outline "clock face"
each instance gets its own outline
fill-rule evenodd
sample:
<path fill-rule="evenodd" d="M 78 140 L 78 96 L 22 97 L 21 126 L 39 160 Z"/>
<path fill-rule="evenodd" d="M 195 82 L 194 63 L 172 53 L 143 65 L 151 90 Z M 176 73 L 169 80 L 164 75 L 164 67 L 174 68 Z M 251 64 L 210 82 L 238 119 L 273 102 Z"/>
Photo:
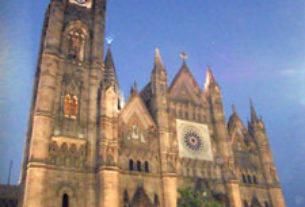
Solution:
<path fill-rule="evenodd" d="M 183 135 L 183 139 L 184 145 L 187 149 L 194 152 L 198 152 L 202 150 L 203 148 L 203 140 L 201 137 L 199 132 L 196 128 L 192 127 L 187 127 L 182 131 L 184 131 Z"/>

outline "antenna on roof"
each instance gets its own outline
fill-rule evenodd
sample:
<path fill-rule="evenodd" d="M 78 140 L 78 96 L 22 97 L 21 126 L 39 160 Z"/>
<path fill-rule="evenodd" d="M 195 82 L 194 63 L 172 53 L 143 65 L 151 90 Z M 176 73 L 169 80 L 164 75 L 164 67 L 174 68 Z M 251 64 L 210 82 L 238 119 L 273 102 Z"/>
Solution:
<path fill-rule="evenodd" d="M 9 169 L 8 180 L 7 184 L 10 185 L 11 175 L 11 174 L 13 163 L 12 159 L 10 162 Z"/>

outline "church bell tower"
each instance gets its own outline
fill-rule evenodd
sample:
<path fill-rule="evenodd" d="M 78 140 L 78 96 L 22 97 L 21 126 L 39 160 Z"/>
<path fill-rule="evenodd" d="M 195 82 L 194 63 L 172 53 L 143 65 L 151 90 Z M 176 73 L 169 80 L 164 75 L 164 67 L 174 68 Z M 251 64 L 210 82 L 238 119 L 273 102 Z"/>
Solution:
<path fill-rule="evenodd" d="M 21 183 L 23 198 L 19 205 L 24 207 L 87 206 L 97 206 L 98 201 L 95 194 L 97 186 L 95 178 L 97 133 L 98 93 L 104 68 L 103 60 L 104 44 L 106 0 L 52 0 L 46 13 L 43 29 L 40 52 L 34 82 L 32 102 L 21 177 Z"/>

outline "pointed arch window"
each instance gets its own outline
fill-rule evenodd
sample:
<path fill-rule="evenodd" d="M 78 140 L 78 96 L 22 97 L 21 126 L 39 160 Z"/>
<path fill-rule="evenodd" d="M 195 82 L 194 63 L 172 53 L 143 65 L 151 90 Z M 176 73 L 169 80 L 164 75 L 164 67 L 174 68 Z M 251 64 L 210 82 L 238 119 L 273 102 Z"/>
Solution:
<path fill-rule="evenodd" d="M 253 183 L 256 184 L 257 184 L 257 180 L 256 176 L 253 176 Z"/>
<path fill-rule="evenodd" d="M 83 61 L 84 57 L 84 56 L 85 36 L 81 29 L 79 29 L 73 28 L 75 29 L 71 29 L 68 34 L 68 54 L 69 58 L 80 61 Z"/>
<path fill-rule="evenodd" d="M 129 170 L 132 171 L 134 170 L 134 163 L 132 159 L 130 159 L 129 162 Z"/>
<path fill-rule="evenodd" d="M 158 207 L 160 204 L 159 199 L 157 194 L 155 194 L 154 197 L 154 203 L 155 207 Z"/>
<path fill-rule="evenodd" d="M 127 190 L 125 190 L 124 193 L 123 202 L 124 200 L 124 207 L 129 207 L 129 198 Z"/>
<path fill-rule="evenodd" d="M 140 172 L 141 172 L 141 162 L 139 161 L 137 161 L 137 171 Z"/>
<path fill-rule="evenodd" d="M 78 112 L 78 100 L 77 96 L 72 95 L 68 94 L 67 94 L 64 99 L 64 108 L 63 106 L 64 116 L 67 118 L 72 119 L 76 119 Z"/>
<path fill-rule="evenodd" d="M 248 178 L 248 182 L 251 183 L 252 183 L 252 180 L 250 175 L 248 175 L 247 178 Z"/>
<path fill-rule="evenodd" d="M 243 173 L 242 176 L 243 183 L 247 183 L 247 180 L 245 175 Z"/>
<path fill-rule="evenodd" d="M 62 197 L 62 207 L 69 207 L 69 196 L 66 194 L 65 193 Z"/>
<path fill-rule="evenodd" d="M 145 172 L 148 173 L 149 171 L 149 164 L 146 160 L 144 166 L 145 164 L 144 168 L 145 166 Z"/>

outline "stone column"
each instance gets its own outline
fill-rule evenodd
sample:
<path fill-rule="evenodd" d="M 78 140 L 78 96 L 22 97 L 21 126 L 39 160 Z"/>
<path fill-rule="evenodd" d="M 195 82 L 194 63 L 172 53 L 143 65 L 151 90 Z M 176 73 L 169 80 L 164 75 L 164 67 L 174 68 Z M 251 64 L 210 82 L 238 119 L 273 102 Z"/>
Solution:
<path fill-rule="evenodd" d="M 99 172 L 100 182 L 99 203 L 99 207 L 119 207 L 119 200 L 120 202 L 119 193 L 119 173 L 117 168 L 116 167 L 112 168 L 108 167 L 101 167 Z"/>
<path fill-rule="evenodd" d="M 177 184 L 177 178 L 175 174 L 171 175 L 172 174 L 165 174 L 162 179 L 163 183 L 164 199 L 164 206 L 167 207 L 176 207 L 177 205 Z"/>
<path fill-rule="evenodd" d="M 43 195 L 42 197 L 42 192 L 45 192 L 45 186 L 44 182 L 45 174 L 46 169 L 45 169 L 38 166 L 35 167 L 33 166 L 28 169 L 27 174 L 26 184 L 27 188 L 25 189 L 24 194 L 23 207 L 42 207 L 45 205 Z"/>
<path fill-rule="evenodd" d="M 240 190 L 238 180 L 231 180 L 225 185 L 227 185 L 227 189 L 230 202 L 231 206 L 234 207 L 243 207 L 240 195 Z"/>

